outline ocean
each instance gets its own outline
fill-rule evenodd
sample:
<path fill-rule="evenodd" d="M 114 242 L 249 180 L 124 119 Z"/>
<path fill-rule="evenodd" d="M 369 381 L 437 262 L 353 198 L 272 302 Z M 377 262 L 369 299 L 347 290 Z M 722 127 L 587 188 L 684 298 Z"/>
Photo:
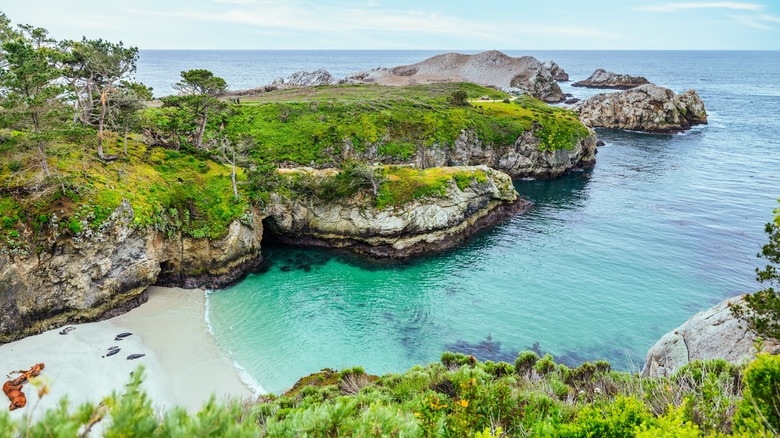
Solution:
<path fill-rule="evenodd" d="M 516 181 L 518 192 L 535 203 L 534 208 L 472 238 L 462 248 L 410 261 L 379 264 L 327 250 L 264 247 L 265 266 L 235 286 L 209 293 L 207 318 L 219 345 L 251 383 L 276 394 L 291 386 L 298 378 L 326 367 L 339 368 L 362 366 L 371 374 L 396 372 L 437 360 L 443 351 L 462 351 L 490 361 L 513 361 L 518 351 L 533 349 L 573 366 L 587 360 L 607 359 L 619 370 L 639 371 L 649 346 L 697 312 L 731 296 L 759 289 L 754 270 L 762 262 L 755 256 L 767 239 L 762 227 L 770 220 L 780 193 L 780 52 L 660 51 L 504 51 L 508 54 L 557 61 L 575 80 L 584 79 L 597 68 L 647 77 L 652 82 L 679 92 L 693 88 L 702 96 L 709 115 L 709 124 L 678 135 L 655 135 L 605 130 L 597 132 L 606 145 L 600 148 L 595 168 L 550 181 Z M 375 67 L 413 63 L 443 51 L 142 51 L 137 77 L 161 95 L 170 94 L 181 70 L 204 67 L 225 78 L 233 89 L 253 88 L 299 70 L 327 69 L 337 77 Z M 563 90 L 583 99 L 597 91 L 562 85 Z"/>

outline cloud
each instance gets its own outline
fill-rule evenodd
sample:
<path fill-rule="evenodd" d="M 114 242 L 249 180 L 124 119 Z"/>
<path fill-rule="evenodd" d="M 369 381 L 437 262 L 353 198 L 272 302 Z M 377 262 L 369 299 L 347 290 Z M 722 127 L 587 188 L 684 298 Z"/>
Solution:
<path fill-rule="evenodd" d="M 683 10 L 710 9 L 723 9 L 732 10 L 755 11 L 762 11 L 766 6 L 755 3 L 731 2 L 682 2 L 680 3 L 671 3 L 638 7 L 638 10 L 653 12 L 677 12 Z"/>
<path fill-rule="evenodd" d="M 737 15 L 731 17 L 737 22 L 756 29 L 773 29 L 776 27 L 771 25 L 780 23 L 780 17 L 775 16 L 766 14 L 758 14 L 753 16 Z"/>

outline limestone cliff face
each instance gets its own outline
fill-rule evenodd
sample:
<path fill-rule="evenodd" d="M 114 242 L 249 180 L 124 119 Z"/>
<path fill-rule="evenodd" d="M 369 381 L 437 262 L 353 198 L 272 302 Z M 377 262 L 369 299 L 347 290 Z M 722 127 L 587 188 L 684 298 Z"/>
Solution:
<path fill-rule="evenodd" d="M 280 241 L 290 244 L 342 248 L 347 248 L 373 257 L 399 258 L 442 250 L 457 245 L 474 232 L 528 207 L 529 202 L 519 199 L 509 176 L 484 166 L 477 166 L 463 169 L 483 171 L 487 176 L 485 183 L 474 181 L 462 190 L 453 182 L 442 197 L 417 200 L 398 207 L 375 208 L 366 198 L 339 200 L 328 204 L 312 202 L 306 199 L 293 201 L 276 198 L 266 220 L 267 225 Z"/>
<path fill-rule="evenodd" d="M 539 149 L 540 141 L 531 130 L 517 138 L 513 144 L 505 145 L 488 145 L 481 141 L 473 130 L 463 130 L 452 145 L 435 145 L 417 152 L 409 162 L 421 168 L 455 166 L 473 166 L 484 165 L 508 174 L 514 179 L 527 178 L 548 179 L 560 176 L 574 169 L 591 167 L 595 164 L 596 144 L 596 135 L 591 131 L 588 136 L 580 139 L 571 149 L 551 151 L 543 151 Z M 339 160 L 353 159 L 390 164 L 409 163 L 390 160 L 378 154 L 378 145 L 372 145 L 361 153 L 357 153 L 351 145 L 347 144 L 343 149 Z"/>
<path fill-rule="evenodd" d="M 463 132 L 450 151 L 441 151 L 446 158 L 448 165 L 456 166 L 465 165 L 484 164 L 508 174 L 514 178 L 521 178 L 530 177 L 544 179 L 557 177 L 575 168 L 591 167 L 595 162 L 595 135 L 590 135 L 579 140 L 572 149 L 562 149 L 554 151 L 543 151 L 539 149 L 540 141 L 532 131 L 527 131 L 511 145 L 499 146 L 487 146 L 478 141 L 473 133 Z"/>
<path fill-rule="evenodd" d="M 707 123 L 707 115 L 702 100 L 693 89 L 679 95 L 669 89 L 649 84 L 620 92 L 598 94 L 576 104 L 573 108 L 584 124 L 592 128 L 598 127 L 624 129 L 656 133 L 674 133 L 689 129 L 695 125 Z"/>
<path fill-rule="evenodd" d="M 260 241 L 262 237 L 262 219 L 255 213 L 243 223 L 236 221 L 231 224 L 226 237 L 216 241 L 185 239 L 178 234 L 168 237 L 157 231 L 133 227 L 134 211 L 128 203 L 123 202 L 98 231 L 87 229 L 78 237 L 52 235 L 48 242 L 38 242 L 40 254 L 25 256 L 0 252 L 0 342 L 6 342 L 72 322 L 95 320 L 121 313 L 145 301 L 144 289 L 160 280 L 164 283 L 190 287 L 223 285 L 239 278 L 247 268 L 260 261 Z"/>
<path fill-rule="evenodd" d="M 737 304 L 744 304 L 743 296 L 737 296 L 726 300 L 709 309 L 696 314 L 676 329 L 666 334 L 650 348 L 647 354 L 642 376 L 647 377 L 669 376 L 685 364 L 698 359 L 724 359 L 733 363 L 751 359 L 755 356 L 754 342 L 756 341 L 756 335 L 745 328 L 743 323 L 731 314 L 730 306 Z M 780 354 L 780 342 L 773 340 L 764 340 L 765 350 L 773 354 Z"/>

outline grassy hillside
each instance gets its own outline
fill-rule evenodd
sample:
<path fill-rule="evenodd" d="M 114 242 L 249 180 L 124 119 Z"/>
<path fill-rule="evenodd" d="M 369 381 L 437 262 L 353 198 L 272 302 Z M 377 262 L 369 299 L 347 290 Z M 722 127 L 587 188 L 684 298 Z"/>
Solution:
<path fill-rule="evenodd" d="M 772 436 L 780 427 L 780 357 L 762 354 L 748 367 L 739 368 L 722 361 L 692 362 L 669 378 L 641 379 L 634 375 L 610 370 L 608 362 L 587 363 L 573 369 L 557 364 L 548 356 L 540 359 L 532 352 L 521 353 L 514 364 L 476 361 L 473 357 L 450 353 L 443 353 L 441 363 L 380 377 L 367 375 L 359 368 L 337 371 L 327 369 L 302 379 L 283 396 L 267 395 L 256 401 L 223 405 L 211 401 L 193 416 L 177 408 L 158 418 L 145 394 L 138 389 L 142 373 L 136 371 L 124 395 L 113 394 L 99 405 L 87 404 L 74 409 L 63 402 L 59 410 L 46 412 L 45 420 L 32 425 L 8 420 L 7 414 L 0 410 L 0 436 L 55 436 L 70 436 L 105 421 L 105 436 L 182 437 L 186 436 L 277 437 L 395 437 L 629 437 Z M 39 393 L 45 394 L 45 385 L 38 382 Z"/>
<path fill-rule="evenodd" d="M 502 102 L 510 96 L 495 90 L 471 84 L 447 83 L 406 87 L 362 86 L 326 86 L 277 91 L 241 99 L 241 105 L 232 106 L 230 115 L 222 122 L 231 137 L 251 137 L 256 145 L 253 151 L 254 157 L 267 161 L 303 164 L 329 164 L 348 146 L 361 153 L 373 145 L 377 145 L 379 158 L 394 161 L 406 161 L 419 149 L 434 145 L 451 146 L 463 130 L 473 130 L 486 145 L 511 145 L 520 135 L 536 126 L 541 143 L 540 148 L 546 150 L 571 149 L 579 138 L 589 133 L 570 111 L 549 106 L 525 95 L 509 103 Z M 472 106 L 456 106 L 451 103 L 452 94 L 463 91 L 473 102 Z"/>
<path fill-rule="evenodd" d="M 242 216 L 250 204 L 264 201 L 269 191 L 295 192 L 273 176 L 273 168 L 280 164 L 297 165 L 351 166 L 340 161 L 343 147 L 360 152 L 375 146 L 381 159 L 389 163 L 407 162 L 417 152 L 433 145 L 451 146 L 464 129 L 472 130 L 488 145 L 510 145 L 520 134 L 534 128 L 544 149 L 570 148 L 588 130 L 569 112 L 526 97 L 509 102 L 505 93 L 471 84 L 449 83 L 406 87 L 358 86 L 311 87 L 272 92 L 242 99 L 240 104 L 232 104 L 211 117 L 206 137 L 213 140 L 211 150 L 193 148 L 185 134 L 193 125 L 178 108 L 151 108 L 144 111 L 142 134 L 132 136 L 125 156 L 121 136 L 110 132 L 106 136 L 106 153 L 120 157 L 115 161 L 99 160 L 95 154 L 96 133 L 89 128 L 62 129 L 47 136 L 46 154 L 52 176 L 44 178 L 35 139 L 28 132 L 10 129 L 0 130 L 0 237 L 4 246 L 23 255 L 34 250 L 23 246 L 22 241 L 36 241 L 50 235 L 80 235 L 88 228 L 97 229 L 124 198 L 134 206 L 137 226 L 152 226 L 167 232 L 180 230 L 193 237 L 219 237 L 229 222 Z M 377 205 L 390 206 L 441 192 L 442 180 L 429 171 L 425 176 L 399 168 L 392 171 L 384 170 Z M 245 148 L 239 156 L 238 178 L 239 200 L 233 199 L 229 166 L 216 160 L 222 157 L 213 147 L 218 138 L 227 138 Z M 473 101 L 473 106 L 453 105 L 453 94 L 460 92 Z M 364 186 L 346 181 L 351 190 L 333 192 L 347 195 Z"/>

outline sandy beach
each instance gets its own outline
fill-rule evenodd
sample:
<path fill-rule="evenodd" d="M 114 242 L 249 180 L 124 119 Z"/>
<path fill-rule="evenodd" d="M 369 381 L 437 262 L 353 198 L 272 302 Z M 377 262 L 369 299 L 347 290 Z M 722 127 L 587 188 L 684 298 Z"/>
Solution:
<path fill-rule="evenodd" d="M 194 414 L 213 393 L 222 401 L 229 397 L 250 398 L 255 394 L 239 379 L 238 372 L 218 347 L 205 322 L 205 291 L 174 288 L 150 287 L 148 302 L 126 314 L 101 322 L 71 325 L 76 328 L 65 335 L 58 334 L 61 328 L 0 346 L 0 380 L 5 381 L 8 372 L 28 369 L 36 363 L 46 363 L 41 378 L 49 385 L 49 393 L 39 401 L 36 389 L 28 383 L 23 386 L 28 401 L 26 407 L 11 412 L 12 418 L 19 418 L 32 412 L 35 419 L 58 403 L 59 399 L 66 396 L 73 407 L 87 401 L 96 403 L 113 391 L 121 393 L 132 372 L 141 364 L 145 367 L 145 379 L 142 385 L 159 411 L 178 404 Z M 117 342 L 115 335 L 130 331 L 132 335 Z M 117 354 L 106 357 L 109 348 L 115 346 L 121 348 Z M 6 409 L 7 398 L 0 394 L 0 408 Z M 136 360 L 126 359 L 130 354 L 145 354 Z"/>

